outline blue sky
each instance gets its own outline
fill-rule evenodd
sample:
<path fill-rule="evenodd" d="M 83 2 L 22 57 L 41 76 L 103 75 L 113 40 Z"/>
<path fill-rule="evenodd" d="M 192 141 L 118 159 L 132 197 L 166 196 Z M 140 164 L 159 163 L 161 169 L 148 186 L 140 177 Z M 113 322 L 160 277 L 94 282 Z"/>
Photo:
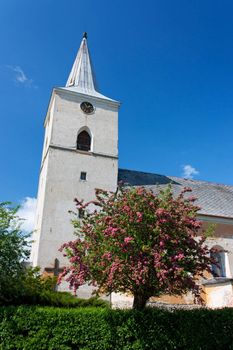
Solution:
<path fill-rule="evenodd" d="M 88 31 L 88 42 L 99 86 L 102 93 L 122 102 L 119 118 L 119 145 L 120 167 L 182 177 L 185 165 L 192 167 L 185 170 L 194 178 L 233 185 L 233 164 L 232 160 L 233 140 L 232 134 L 233 122 L 233 2 L 224 0 L 150 0 L 138 1 L 50 0 L 31 1 L 5 0 L 0 3 L 0 41 L 1 45 L 0 66 L 0 114 L 1 118 L 0 139 L 1 144 L 0 151 L 1 169 L 0 176 L 1 192 L 0 200 L 19 202 L 28 197 L 32 198 L 36 197 L 43 138 L 43 121 L 49 101 L 51 90 L 54 86 L 64 86 L 80 43 L 83 31 Z"/>

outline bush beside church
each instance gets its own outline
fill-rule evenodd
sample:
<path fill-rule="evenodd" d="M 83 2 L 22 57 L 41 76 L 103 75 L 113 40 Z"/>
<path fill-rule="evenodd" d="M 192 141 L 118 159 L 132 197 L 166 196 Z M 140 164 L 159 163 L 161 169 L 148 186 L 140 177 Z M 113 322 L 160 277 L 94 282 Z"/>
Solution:
<path fill-rule="evenodd" d="M 142 311 L 132 310 L 115 310 L 95 308 L 77 309 L 64 309 L 44 307 L 33 307 L 22 306 L 18 307 L 0 307 L 0 348 L 5 350 L 14 349 L 48 349 L 52 350 L 84 349 L 92 350 L 105 349 L 176 349 L 194 350 L 203 349 L 214 349 L 223 350 L 232 349 L 233 339 L 233 309 L 209 310 L 205 309 L 191 310 L 177 310 L 172 312 L 158 309 L 146 309 Z"/>

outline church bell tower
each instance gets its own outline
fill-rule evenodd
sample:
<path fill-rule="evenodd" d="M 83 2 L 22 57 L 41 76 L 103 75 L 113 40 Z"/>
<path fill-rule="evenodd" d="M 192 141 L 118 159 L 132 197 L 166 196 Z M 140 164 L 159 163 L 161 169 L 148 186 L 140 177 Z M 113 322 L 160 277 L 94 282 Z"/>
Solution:
<path fill-rule="evenodd" d="M 58 250 L 62 244 L 75 239 L 71 222 L 72 217 L 68 212 L 74 209 L 74 198 L 83 199 L 89 201 L 95 199 L 95 188 L 99 188 L 114 191 L 117 185 L 118 165 L 118 116 L 119 102 L 111 99 L 98 92 L 87 44 L 87 36 L 84 32 L 81 44 L 65 87 L 54 88 L 52 94 L 44 124 L 45 134 L 39 180 L 37 210 L 35 220 L 35 225 L 31 258 L 33 266 L 40 266 L 41 272 L 58 270 L 60 266 L 65 266 L 68 262 Z"/>

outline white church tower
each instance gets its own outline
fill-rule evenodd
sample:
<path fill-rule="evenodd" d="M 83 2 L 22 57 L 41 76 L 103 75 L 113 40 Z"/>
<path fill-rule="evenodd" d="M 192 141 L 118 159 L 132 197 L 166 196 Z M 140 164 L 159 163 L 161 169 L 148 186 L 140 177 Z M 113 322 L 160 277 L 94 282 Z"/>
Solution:
<path fill-rule="evenodd" d="M 84 33 L 81 44 L 65 87 L 54 88 L 52 94 L 44 124 L 45 130 L 45 135 L 39 181 L 37 210 L 35 220 L 35 227 L 31 259 L 33 266 L 40 266 L 42 274 L 45 271 L 57 274 L 60 267 L 65 266 L 68 262 L 58 250 L 62 244 L 75 238 L 71 222 L 72 216 L 67 212 L 74 209 L 74 197 L 88 201 L 94 199 L 95 188 L 101 188 L 114 191 L 117 185 L 118 165 L 118 115 L 119 103 L 99 93 L 97 89 L 87 44 L 87 34 Z"/>

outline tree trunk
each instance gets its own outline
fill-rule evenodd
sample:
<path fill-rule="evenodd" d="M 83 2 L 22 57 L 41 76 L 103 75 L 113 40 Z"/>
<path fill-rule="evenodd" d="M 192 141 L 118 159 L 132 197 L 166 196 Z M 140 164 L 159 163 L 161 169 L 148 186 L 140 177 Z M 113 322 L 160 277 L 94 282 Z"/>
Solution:
<path fill-rule="evenodd" d="M 136 309 L 140 310 L 144 308 L 145 308 L 147 300 L 148 300 L 148 297 L 146 295 L 142 294 L 134 294 L 133 308 Z"/>

